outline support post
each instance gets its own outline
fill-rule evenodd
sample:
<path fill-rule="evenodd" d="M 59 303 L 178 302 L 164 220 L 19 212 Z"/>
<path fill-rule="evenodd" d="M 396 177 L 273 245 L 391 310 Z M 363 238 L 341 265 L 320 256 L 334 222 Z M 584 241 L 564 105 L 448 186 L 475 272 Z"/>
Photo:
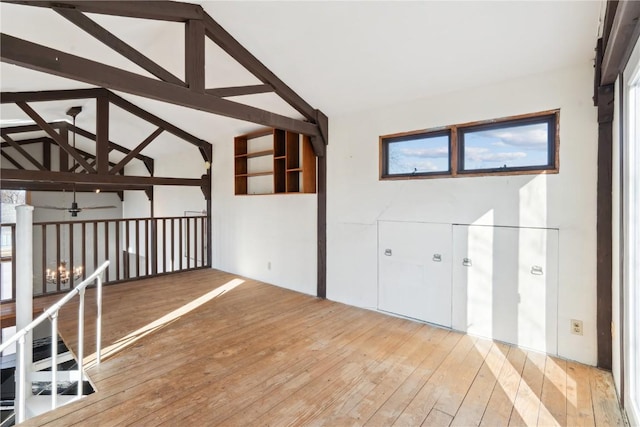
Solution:
<path fill-rule="evenodd" d="M 598 150 L 597 213 L 597 278 L 597 349 L 598 357 L 597 366 L 603 369 L 612 369 L 612 336 L 611 332 L 612 310 L 612 231 L 611 227 L 612 215 L 612 127 L 614 108 L 614 85 L 609 85 L 598 88 Z"/>
<path fill-rule="evenodd" d="M 322 298 L 326 298 L 326 213 L 327 205 L 326 194 L 327 178 L 326 174 L 327 170 L 327 153 L 325 148 L 324 155 L 317 158 L 318 162 L 317 179 L 318 177 L 317 196 L 317 297 Z"/>
<path fill-rule="evenodd" d="M 34 206 L 22 205 L 16 207 L 16 238 L 14 243 L 16 248 L 16 256 L 13 261 L 16 265 L 16 327 L 18 331 L 29 325 L 33 319 L 33 241 L 32 237 L 33 231 L 32 227 Z M 33 361 L 33 340 L 32 333 L 28 333 L 25 337 L 24 344 L 19 346 L 16 361 L 16 372 L 22 372 L 16 384 L 16 419 L 20 422 L 26 420 L 26 402 L 31 393 L 31 368 Z"/>

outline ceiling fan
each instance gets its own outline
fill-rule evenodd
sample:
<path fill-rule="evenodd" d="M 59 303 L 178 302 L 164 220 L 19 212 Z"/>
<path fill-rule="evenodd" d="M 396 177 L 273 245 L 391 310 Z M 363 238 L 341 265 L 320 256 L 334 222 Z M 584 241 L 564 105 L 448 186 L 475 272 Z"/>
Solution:
<path fill-rule="evenodd" d="M 38 208 L 67 211 L 70 213 L 72 217 L 77 217 L 78 213 L 82 212 L 84 210 L 108 209 L 117 208 L 113 205 L 103 206 L 79 207 L 76 198 L 76 194 L 75 183 L 73 189 L 73 201 L 70 207 L 44 206 L 34 206 Z M 82 107 L 76 106 L 69 109 L 66 114 L 72 116 L 73 120 L 73 147 L 75 150 L 76 144 L 76 116 L 82 111 Z M 73 166 L 75 166 L 75 158 L 73 161 Z"/>

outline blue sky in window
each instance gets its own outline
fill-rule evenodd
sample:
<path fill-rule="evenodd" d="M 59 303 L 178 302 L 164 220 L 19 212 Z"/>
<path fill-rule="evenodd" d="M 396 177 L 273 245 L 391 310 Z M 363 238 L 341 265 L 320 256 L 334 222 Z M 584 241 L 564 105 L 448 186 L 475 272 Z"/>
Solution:
<path fill-rule="evenodd" d="M 393 142 L 388 145 L 388 174 L 402 174 L 449 171 L 449 139 L 447 135 L 418 138 L 406 141 Z"/>
<path fill-rule="evenodd" d="M 464 161 L 466 170 L 473 169 L 485 169 L 509 167 L 544 166 L 548 164 L 548 145 L 547 141 L 548 123 L 540 123 L 531 125 L 515 126 L 501 129 L 470 132 L 465 134 Z"/>

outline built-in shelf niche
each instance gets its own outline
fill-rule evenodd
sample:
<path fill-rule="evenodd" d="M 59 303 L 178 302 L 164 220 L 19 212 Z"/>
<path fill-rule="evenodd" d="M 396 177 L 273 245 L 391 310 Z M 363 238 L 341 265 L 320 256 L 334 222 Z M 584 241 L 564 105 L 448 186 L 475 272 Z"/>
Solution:
<path fill-rule="evenodd" d="M 237 136 L 234 140 L 235 184 L 235 195 L 245 195 L 297 193 L 316 193 L 316 159 L 309 137 L 292 132 L 270 128 L 243 135 Z"/>

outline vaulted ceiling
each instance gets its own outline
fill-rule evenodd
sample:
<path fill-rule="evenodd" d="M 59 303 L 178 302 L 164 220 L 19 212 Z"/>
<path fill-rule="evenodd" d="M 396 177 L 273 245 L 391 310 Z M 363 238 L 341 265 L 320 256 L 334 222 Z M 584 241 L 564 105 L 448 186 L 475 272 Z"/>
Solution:
<path fill-rule="evenodd" d="M 587 62 L 593 57 L 603 5 L 601 1 L 550 2 L 212 2 L 200 1 L 203 8 L 243 45 L 305 100 L 331 117 L 337 115 L 483 85 Z M 33 42 L 145 75 L 149 74 L 91 37 L 50 9 L 1 3 L 1 32 Z M 180 78 L 184 77 L 184 33 L 182 24 L 89 14 L 91 18 Z M 231 143 L 230 136 L 255 129 L 257 125 L 126 94 L 118 94 L 202 139 L 215 143 Z M 3 92 L 83 88 L 89 85 L 3 63 L 0 67 L 0 87 Z M 225 87 L 261 83 L 212 42 L 206 41 L 206 87 Z M 153 130 L 123 110 L 113 108 L 110 139 L 132 149 Z M 295 118 L 303 117 L 272 92 L 231 98 L 235 100 Z M 163 134 L 142 152 L 156 158 L 190 146 L 168 134 Z M 48 121 L 66 119 L 65 112 L 79 101 L 35 103 L 34 108 Z M 2 104 L 2 126 L 29 121 L 24 113 L 13 105 Z M 95 101 L 80 102 L 84 108 L 77 125 L 91 131 L 95 123 Z"/>

